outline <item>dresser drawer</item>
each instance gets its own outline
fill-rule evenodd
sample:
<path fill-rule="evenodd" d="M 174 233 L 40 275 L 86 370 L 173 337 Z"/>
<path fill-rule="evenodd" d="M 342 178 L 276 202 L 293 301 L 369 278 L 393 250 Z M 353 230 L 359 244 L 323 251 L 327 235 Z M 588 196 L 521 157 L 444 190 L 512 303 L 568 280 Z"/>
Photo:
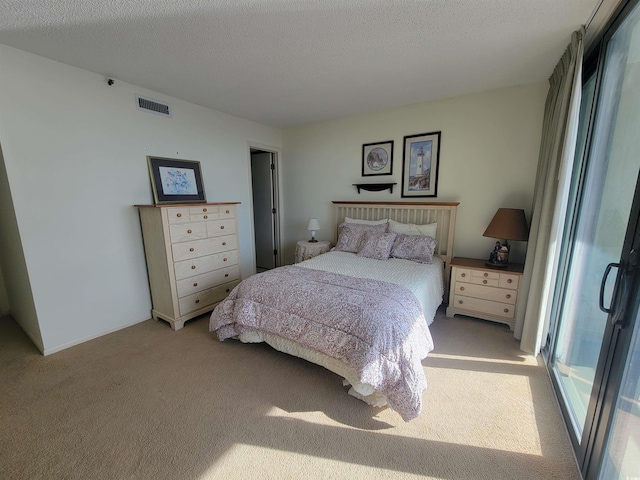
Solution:
<path fill-rule="evenodd" d="M 514 289 L 516 290 L 518 289 L 520 276 L 518 275 L 514 275 L 503 273 L 500 274 L 499 286 L 502 288 Z"/>
<path fill-rule="evenodd" d="M 201 257 L 174 263 L 174 269 L 176 280 L 180 280 L 197 275 L 229 266 L 234 265 L 238 263 L 238 254 L 237 249 L 233 251 L 225 252 L 218 254 Z"/>
<path fill-rule="evenodd" d="M 206 224 L 207 236 L 211 237 L 236 233 L 236 223 L 235 219 L 229 218 L 219 220 L 207 221 Z"/>
<path fill-rule="evenodd" d="M 176 262 L 190 259 L 237 249 L 238 245 L 237 235 L 227 235 L 223 236 L 190 242 L 185 242 L 172 245 L 173 260 Z"/>
<path fill-rule="evenodd" d="M 220 218 L 236 218 L 236 206 L 234 205 L 220 205 L 219 210 Z"/>
<path fill-rule="evenodd" d="M 232 266 L 198 275 L 177 281 L 177 293 L 179 298 L 196 293 L 221 284 L 240 279 L 240 272 L 238 264 Z"/>
<path fill-rule="evenodd" d="M 207 234 L 206 223 L 202 222 L 195 222 L 193 223 L 188 223 L 172 225 L 169 227 L 171 244 L 176 243 L 194 240 L 207 238 Z"/>
<path fill-rule="evenodd" d="M 190 222 L 190 212 L 188 207 L 174 207 L 172 208 L 167 208 L 167 212 L 169 224 L 175 224 L 186 223 Z"/>
<path fill-rule="evenodd" d="M 455 268 L 455 280 L 461 282 L 469 282 L 469 284 L 472 280 L 472 271 L 471 269 L 459 268 Z"/>
<path fill-rule="evenodd" d="M 495 302 L 488 300 L 463 296 L 461 295 L 454 295 L 454 305 L 457 310 L 468 310 L 471 312 L 477 312 L 507 318 L 514 318 L 515 310 L 515 305 L 505 303 Z"/>
<path fill-rule="evenodd" d="M 487 286 L 472 284 L 467 284 L 459 282 L 455 284 L 455 293 L 465 296 L 483 299 L 515 305 L 517 301 L 517 290 L 504 289 Z"/>
<path fill-rule="evenodd" d="M 221 301 L 228 296 L 231 291 L 239 282 L 238 280 L 199 292 L 179 299 L 178 302 L 180 315 L 186 315 L 193 311 L 201 309 Z"/>

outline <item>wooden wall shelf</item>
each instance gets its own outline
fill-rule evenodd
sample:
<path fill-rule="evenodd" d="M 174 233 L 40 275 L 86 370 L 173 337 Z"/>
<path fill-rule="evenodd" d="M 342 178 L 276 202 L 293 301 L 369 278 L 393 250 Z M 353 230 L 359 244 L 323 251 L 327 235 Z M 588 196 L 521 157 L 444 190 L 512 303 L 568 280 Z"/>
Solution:
<path fill-rule="evenodd" d="M 389 189 L 391 194 L 393 190 L 393 186 L 398 183 L 377 183 L 375 184 L 353 184 L 357 189 L 357 190 L 360 195 L 360 190 L 373 191 L 381 191 Z"/>

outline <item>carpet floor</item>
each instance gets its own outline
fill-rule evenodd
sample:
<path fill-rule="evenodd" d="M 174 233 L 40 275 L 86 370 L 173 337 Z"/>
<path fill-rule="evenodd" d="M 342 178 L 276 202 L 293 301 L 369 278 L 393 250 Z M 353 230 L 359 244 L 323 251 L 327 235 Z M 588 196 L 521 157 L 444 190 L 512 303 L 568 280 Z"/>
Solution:
<path fill-rule="evenodd" d="M 431 328 L 436 348 L 423 363 L 429 385 L 424 394 L 424 410 L 418 418 L 406 423 L 391 409 L 371 407 L 348 395 L 339 377 L 321 367 L 276 351 L 265 344 L 247 345 L 231 340 L 220 342 L 208 333 L 207 316 L 188 322 L 182 330 L 174 332 L 165 323 L 150 320 L 43 358 L 12 318 L 0 319 L 0 478 L 7 479 L 361 479 L 545 479 L 580 480 L 572 449 L 543 363 L 523 353 L 506 326 L 463 317 L 448 319 L 439 311 Z"/>

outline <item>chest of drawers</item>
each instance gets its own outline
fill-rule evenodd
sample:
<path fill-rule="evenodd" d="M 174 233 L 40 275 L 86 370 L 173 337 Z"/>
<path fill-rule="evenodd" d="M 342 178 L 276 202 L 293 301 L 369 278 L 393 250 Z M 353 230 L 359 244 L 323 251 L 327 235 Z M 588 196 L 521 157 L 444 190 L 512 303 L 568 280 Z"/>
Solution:
<path fill-rule="evenodd" d="M 515 315 L 518 304 L 521 280 L 523 268 L 522 264 L 511 264 L 505 269 L 494 269 L 485 266 L 484 260 L 455 257 L 451 263 L 451 284 L 448 307 L 445 314 L 450 318 L 456 314 L 460 314 L 507 324 L 513 331 L 515 320 Z"/>
<path fill-rule="evenodd" d="M 175 331 L 182 328 L 185 321 L 211 311 L 240 281 L 236 203 L 209 203 L 181 205 L 136 205 L 139 209 L 152 302 L 152 318 L 166 320 Z"/>

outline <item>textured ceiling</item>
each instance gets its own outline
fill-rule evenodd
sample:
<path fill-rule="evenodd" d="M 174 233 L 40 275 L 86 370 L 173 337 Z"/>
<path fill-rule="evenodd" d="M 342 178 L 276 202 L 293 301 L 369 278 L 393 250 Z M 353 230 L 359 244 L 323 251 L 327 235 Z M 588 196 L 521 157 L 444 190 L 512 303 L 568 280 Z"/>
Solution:
<path fill-rule="evenodd" d="M 424 101 L 546 80 L 569 42 L 571 33 L 588 21 L 599 0 L 167 0 L 0 0 L 0 43 L 260 123 L 280 127 L 310 123 Z"/>

